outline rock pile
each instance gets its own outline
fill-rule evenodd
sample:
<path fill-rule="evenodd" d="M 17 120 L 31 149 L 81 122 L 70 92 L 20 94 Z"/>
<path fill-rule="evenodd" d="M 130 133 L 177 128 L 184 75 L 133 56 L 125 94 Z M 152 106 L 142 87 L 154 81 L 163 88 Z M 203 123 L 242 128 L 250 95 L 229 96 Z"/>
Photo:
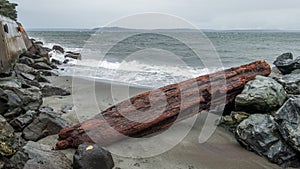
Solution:
<path fill-rule="evenodd" d="M 31 141 L 37 141 L 47 136 L 57 134 L 63 128 L 69 126 L 68 122 L 61 117 L 61 114 L 54 112 L 52 108 L 48 107 L 41 107 L 43 101 L 43 97 L 47 97 L 55 95 L 65 96 L 70 94 L 70 90 L 53 86 L 48 79 L 48 77 L 57 75 L 57 65 L 49 60 L 51 59 L 48 53 L 52 50 L 42 46 L 42 43 L 33 41 L 33 46 L 26 52 L 20 55 L 18 60 L 11 72 L 3 73 L 0 76 L 0 168 L 11 168 L 15 169 L 28 168 L 71 168 L 71 162 L 60 152 L 51 150 L 51 147 L 39 144 Z M 54 50 L 59 50 L 56 46 Z"/>
<path fill-rule="evenodd" d="M 246 84 L 242 93 L 235 98 L 235 109 L 241 111 L 251 114 L 248 117 L 243 114 L 243 120 L 237 120 L 234 118 L 235 112 L 228 116 L 223 117 L 221 121 L 222 126 L 225 126 L 235 133 L 237 141 L 244 147 L 249 150 L 254 152 L 283 167 L 300 167 L 300 96 L 300 57 L 294 60 L 292 53 L 286 53 L 277 57 L 275 62 L 276 68 L 273 68 L 272 73 L 269 77 L 265 77 L 257 76 L 255 80 L 251 81 Z"/>

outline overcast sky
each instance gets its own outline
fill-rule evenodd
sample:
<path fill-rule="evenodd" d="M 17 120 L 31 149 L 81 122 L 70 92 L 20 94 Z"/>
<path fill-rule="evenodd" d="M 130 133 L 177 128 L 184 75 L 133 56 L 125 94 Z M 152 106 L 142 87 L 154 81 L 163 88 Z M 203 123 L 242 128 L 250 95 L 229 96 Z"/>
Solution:
<path fill-rule="evenodd" d="M 149 12 L 160 12 L 181 17 L 196 25 L 202 29 L 285 29 L 300 30 L 300 0 L 9 0 L 20 5 L 17 8 L 19 12 L 19 20 L 28 28 L 92 28 L 102 26 L 112 21 L 122 17 L 138 13 Z"/>

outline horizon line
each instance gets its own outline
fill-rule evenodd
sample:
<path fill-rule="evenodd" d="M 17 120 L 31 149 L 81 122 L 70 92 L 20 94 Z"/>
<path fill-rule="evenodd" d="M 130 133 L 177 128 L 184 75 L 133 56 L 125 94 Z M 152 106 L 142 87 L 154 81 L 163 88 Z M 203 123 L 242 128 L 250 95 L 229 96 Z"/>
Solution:
<path fill-rule="evenodd" d="M 189 30 L 194 31 L 198 30 L 205 31 L 279 31 L 277 32 L 284 31 L 288 31 L 293 32 L 293 31 L 297 32 L 300 31 L 300 29 L 281 29 L 275 28 L 273 29 L 254 28 L 232 28 L 228 29 L 216 28 L 207 28 L 201 29 L 183 28 L 169 28 L 163 29 L 165 28 L 149 29 L 141 29 L 135 28 L 117 27 L 104 27 L 86 28 L 80 28 L 62 27 L 39 27 L 32 27 L 30 28 L 25 28 L 29 31 L 43 31 L 41 30 L 48 31 L 54 31 L 63 30 L 67 31 L 76 30 L 87 30 L 94 31 L 98 29 L 111 29 L 136 30 L 177 30 Z"/>

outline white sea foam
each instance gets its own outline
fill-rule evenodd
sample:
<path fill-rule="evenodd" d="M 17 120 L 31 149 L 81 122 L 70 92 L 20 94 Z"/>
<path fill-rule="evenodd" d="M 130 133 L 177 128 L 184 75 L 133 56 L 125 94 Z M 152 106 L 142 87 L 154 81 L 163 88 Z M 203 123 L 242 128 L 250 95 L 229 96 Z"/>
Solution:
<path fill-rule="evenodd" d="M 62 71 L 61 72 L 62 75 L 75 76 L 94 79 L 98 80 L 109 81 L 113 81 L 117 83 L 123 83 L 133 85 L 143 86 L 148 87 L 155 88 L 174 83 L 178 83 L 178 82 L 220 70 L 222 68 L 196 68 L 187 66 L 182 64 L 177 66 L 165 64 L 156 65 L 154 64 L 148 64 L 141 61 L 134 60 L 128 61 L 117 62 L 113 62 L 105 60 L 99 60 L 89 59 L 83 58 L 82 60 L 78 60 L 70 58 L 66 58 L 69 60 L 67 64 L 60 66 Z M 65 54 L 55 51 L 51 51 L 49 55 L 51 59 L 55 59 L 64 62 L 65 60 Z M 65 48 L 65 51 L 82 52 L 80 48 Z M 46 47 L 51 48 L 55 45 L 61 45 L 54 43 L 44 43 Z M 43 40 L 35 38 L 39 41 Z"/>

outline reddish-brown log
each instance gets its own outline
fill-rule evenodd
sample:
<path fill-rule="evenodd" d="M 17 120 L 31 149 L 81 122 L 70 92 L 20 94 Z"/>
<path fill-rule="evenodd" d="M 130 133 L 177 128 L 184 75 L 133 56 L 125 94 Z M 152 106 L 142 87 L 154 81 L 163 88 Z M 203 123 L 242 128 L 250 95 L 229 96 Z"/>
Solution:
<path fill-rule="evenodd" d="M 226 104 L 233 102 L 236 96 L 240 93 L 247 82 L 253 80 L 256 75 L 268 76 L 271 72 L 270 66 L 264 60 L 260 60 L 249 64 L 202 76 L 179 83 L 170 85 L 154 90 L 143 93 L 121 102 L 109 108 L 97 115 L 92 119 L 71 127 L 62 129 L 59 134 L 60 141 L 56 144 L 56 149 L 64 149 L 77 146 L 85 142 L 107 145 L 125 138 L 124 136 L 135 137 L 139 137 L 165 129 L 175 122 L 188 118 L 204 110 L 209 110 L 213 95 L 214 97 L 214 104 L 222 103 L 223 99 L 217 97 L 226 94 Z M 226 83 L 222 82 L 226 79 Z M 163 108 L 163 112 L 159 113 Z M 217 85 L 224 84 L 221 86 Z"/>

